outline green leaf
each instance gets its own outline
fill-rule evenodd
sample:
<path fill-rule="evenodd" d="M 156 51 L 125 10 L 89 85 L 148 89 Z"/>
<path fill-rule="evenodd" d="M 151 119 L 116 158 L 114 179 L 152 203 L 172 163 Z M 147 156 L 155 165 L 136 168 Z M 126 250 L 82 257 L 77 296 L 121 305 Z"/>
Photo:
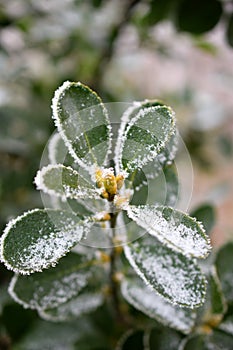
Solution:
<path fill-rule="evenodd" d="M 132 119 L 128 118 L 125 130 L 120 129 L 118 137 L 119 142 L 117 143 L 116 150 L 116 158 L 120 157 L 120 170 L 123 169 L 129 172 L 131 172 L 138 168 L 141 168 L 154 159 L 167 145 L 172 135 L 176 132 L 175 123 L 175 119 L 174 112 L 169 107 L 157 105 L 158 106 L 147 107 L 141 108 Z"/>
<path fill-rule="evenodd" d="M 86 86 L 80 83 L 66 82 L 55 92 L 52 105 L 54 120 L 59 132 L 63 139 L 70 153 L 77 163 L 89 171 L 94 165 L 103 166 L 107 159 L 111 144 L 111 130 L 107 112 L 101 100 L 96 93 Z"/>
<path fill-rule="evenodd" d="M 120 339 L 116 346 L 115 350 L 145 350 L 144 343 L 144 331 L 140 330 L 136 331 L 129 331 L 124 334 L 123 335 Z"/>
<path fill-rule="evenodd" d="M 213 267 L 210 274 L 208 280 L 209 284 L 208 282 L 207 295 L 209 292 L 210 296 L 211 308 L 211 314 L 215 316 L 219 316 L 222 318 L 225 313 L 227 308 L 225 300 L 219 279 L 217 275 L 215 267 Z"/>
<path fill-rule="evenodd" d="M 90 224 L 81 220 L 78 216 L 70 212 L 65 211 L 48 209 L 44 210 L 39 209 L 35 209 L 25 213 L 8 223 L 1 240 L 1 259 L 8 269 L 12 270 L 17 273 L 28 274 L 41 271 L 44 269 L 55 265 L 59 259 L 68 253 L 74 245 L 76 245 L 83 237 Z"/>
<path fill-rule="evenodd" d="M 89 292 L 87 287 L 83 289 L 78 295 L 77 297 L 73 298 L 67 302 L 64 303 L 55 308 L 47 309 L 39 311 L 40 316 L 46 320 L 51 321 L 66 321 L 70 320 L 75 319 L 85 314 L 95 311 L 103 302 L 103 294 L 96 292 Z"/>
<path fill-rule="evenodd" d="M 49 195 L 61 197 L 64 201 L 68 198 L 76 199 L 83 198 L 92 198 L 99 199 L 100 195 L 95 187 L 90 185 L 79 173 L 70 167 L 66 167 L 60 163 L 56 165 L 49 165 L 43 168 L 37 172 L 35 179 L 35 183 L 38 190 L 41 190 Z"/>
<path fill-rule="evenodd" d="M 141 239 L 124 247 L 125 254 L 129 262 L 136 272 L 144 281 L 147 284 L 160 295 L 172 303 L 182 306 L 192 308 L 200 306 L 204 301 L 206 289 L 206 281 L 199 268 L 194 261 L 184 256 L 183 254 L 173 251 L 160 243 L 153 237 L 147 235 L 144 239 Z"/>
<path fill-rule="evenodd" d="M 178 4 L 177 13 L 177 26 L 179 30 L 185 31 L 189 32 L 193 34 L 201 34 L 213 29 L 218 22 L 222 14 L 222 3 L 218 0 L 210 0 L 206 1 L 198 0 L 183 0 Z"/>
<path fill-rule="evenodd" d="M 210 232 L 215 224 L 216 219 L 215 216 L 215 211 L 214 207 L 210 204 L 206 203 L 207 204 L 203 204 L 196 209 L 190 214 L 192 217 L 196 217 L 197 220 L 202 222 L 205 229 L 207 233 L 211 233 Z"/>
<path fill-rule="evenodd" d="M 233 262 L 233 242 L 230 242 L 225 245 L 218 251 L 215 262 L 217 271 L 222 287 L 223 293 L 227 301 L 227 302 L 232 303 L 233 301 L 233 268 L 232 270 Z"/>
<path fill-rule="evenodd" d="M 18 343 L 14 345 L 14 350 L 56 350 L 74 350 L 74 345 L 87 331 L 90 335 L 91 329 L 91 324 L 85 319 L 83 318 L 74 322 L 54 323 L 41 320 L 34 324 L 28 333 Z"/>
<path fill-rule="evenodd" d="M 141 280 L 134 278 L 135 279 L 130 278 L 123 281 L 121 289 L 123 295 L 126 300 L 138 310 L 144 313 L 148 316 L 155 319 L 159 322 L 165 325 L 176 329 L 186 334 L 190 332 L 194 325 L 196 316 L 195 312 L 185 308 L 181 308 L 172 304 L 167 302 L 156 293 L 147 286 Z"/>
<path fill-rule="evenodd" d="M 226 350 L 232 350 L 233 338 L 231 335 L 229 335 L 217 330 L 213 330 L 212 334 L 206 335 L 196 335 L 187 339 L 183 341 L 183 346 L 179 348 L 181 349 L 179 350 L 221 350 L 219 349 Z"/>
<path fill-rule="evenodd" d="M 54 133 L 50 138 L 48 142 L 48 154 L 49 162 L 52 164 L 62 164 L 67 166 L 71 166 L 75 165 L 73 157 L 70 156 L 68 149 L 59 133 Z"/>
<path fill-rule="evenodd" d="M 168 246 L 179 251 L 188 256 L 192 256 L 200 258 L 207 256 L 211 248 L 209 242 L 209 240 L 204 231 L 202 225 L 192 218 L 180 211 L 164 206 L 143 205 L 139 206 L 133 206 L 131 205 L 127 207 L 127 212 L 128 216 L 147 231 L 151 235 L 155 237 Z"/>
<path fill-rule="evenodd" d="M 87 285 L 89 279 L 93 272 L 92 268 L 93 262 L 93 257 L 89 258 L 84 255 L 74 253 L 70 253 L 60 261 L 60 262 L 56 267 L 48 269 L 42 273 L 37 272 L 29 276 L 25 276 L 15 275 L 10 284 L 9 291 L 11 296 L 18 302 L 27 308 L 36 309 L 40 309 L 53 308 L 68 301 L 72 298 L 78 295 L 80 291 Z"/>
<path fill-rule="evenodd" d="M 229 44 L 229 45 L 233 47 L 233 13 L 231 13 L 228 23 L 227 27 L 226 36 L 227 40 Z"/>
<path fill-rule="evenodd" d="M 171 7 L 173 3 L 173 0 L 163 0 L 162 2 L 158 0 L 154 0 L 150 1 L 150 8 L 148 12 L 144 18 L 143 19 L 143 23 L 150 25 L 154 25 L 156 24 L 167 17 L 170 11 Z"/>
<path fill-rule="evenodd" d="M 149 348 L 147 349 L 154 350 L 180 350 L 179 345 L 181 341 L 181 335 L 177 332 L 171 329 L 167 328 L 160 328 L 162 329 L 157 328 L 153 328 L 150 332 L 149 341 Z"/>

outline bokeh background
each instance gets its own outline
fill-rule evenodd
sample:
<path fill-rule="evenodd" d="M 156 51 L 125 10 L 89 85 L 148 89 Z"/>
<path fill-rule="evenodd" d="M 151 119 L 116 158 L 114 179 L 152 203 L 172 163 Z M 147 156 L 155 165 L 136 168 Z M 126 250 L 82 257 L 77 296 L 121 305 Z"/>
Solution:
<path fill-rule="evenodd" d="M 46 143 L 54 128 L 51 118 L 51 99 L 55 90 L 64 80 L 80 81 L 95 89 L 105 102 L 120 102 L 158 98 L 171 105 L 176 112 L 181 135 L 185 142 L 192 159 L 194 174 L 193 193 L 189 209 L 192 210 L 200 204 L 207 203 L 214 205 L 216 213 L 216 223 L 212 231 L 212 241 L 215 246 L 221 246 L 225 241 L 233 238 L 233 161 L 233 0 L 227 0 L 86 0 L 0 0 L 0 219 L 1 231 L 9 219 L 29 209 L 42 206 L 40 195 L 34 188 L 33 179 L 39 166 L 42 152 Z M 22 311 L 22 307 L 9 305 L 3 308 L 2 322 L 0 326 L 0 349 L 9 349 L 10 342 L 18 341 L 33 317 L 31 312 Z M 1 277 L 3 282 L 10 276 L 1 265 Z M 20 313 L 24 312 L 25 324 L 16 319 Z M 0 300 L 8 299 L 4 291 L 0 296 Z M 15 322 L 9 321 L 11 312 L 14 314 Z"/>

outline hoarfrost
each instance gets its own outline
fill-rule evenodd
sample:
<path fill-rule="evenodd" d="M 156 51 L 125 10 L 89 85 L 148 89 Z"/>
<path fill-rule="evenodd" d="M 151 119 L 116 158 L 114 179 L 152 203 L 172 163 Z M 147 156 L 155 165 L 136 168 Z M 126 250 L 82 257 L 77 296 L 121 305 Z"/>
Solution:
<path fill-rule="evenodd" d="M 182 212 L 168 207 L 160 206 L 144 205 L 146 206 L 128 206 L 127 211 L 129 218 L 136 221 L 137 224 L 147 230 L 151 235 L 156 237 L 163 243 L 181 252 L 186 255 L 201 258 L 206 257 L 210 251 L 211 247 L 208 239 L 201 224 Z"/>

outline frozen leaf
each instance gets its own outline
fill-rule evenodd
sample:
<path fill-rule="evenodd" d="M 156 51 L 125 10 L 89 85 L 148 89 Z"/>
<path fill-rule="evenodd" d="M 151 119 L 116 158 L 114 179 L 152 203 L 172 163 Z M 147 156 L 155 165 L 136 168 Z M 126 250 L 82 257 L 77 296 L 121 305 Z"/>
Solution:
<path fill-rule="evenodd" d="M 101 100 L 96 93 L 86 86 L 80 83 L 65 82 L 55 93 L 52 105 L 54 120 L 59 132 L 63 139 L 70 153 L 76 162 L 88 170 L 92 168 L 93 164 L 100 166 L 104 165 L 107 159 L 111 144 L 111 130 L 107 112 Z"/>
<path fill-rule="evenodd" d="M 194 210 L 190 215 L 194 217 L 196 217 L 196 219 L 202 222 L 205 229 L 207 233 L 210 233 L 214 225 L 216 220 L 215 215 L 215 211 L 214 207 L 210 204 L 206 203 L 207 204 L 203 204 Z"/>
<path fill-rule="evenodd" d="M 121 290 L 123 295 L 125 299 L 137 309 L 144 313 L 148 316 L 155 319 L 165 325 L 176 329 L 186 334 L 190 332 L 195 323 L 195 312 L 185 308 L 181 308 L 172 304 L 167 302 L 156 293 L 147 286 L 140 280 L 135 278 L 133 279 L 128 279 L 124 280 Z"/>
<path fill-rule="evenodd" d="M 69 252 L 73 246 L 77 244 L 83 237 L 90 224 L 81 220 L 78 216 L 70 212 L 48 209 L 44 210 L 36 209 L 27 212 L 13 220 L 9 222 L 2 237 L 1 246 L 1 259 L 8 269 L 10 269 L 17 273 L 28 274 L 42 270 L 56 264 L 58 260 Z"/>
<path fill-rule="evenodd" d="M 192 308 L 200 306 L 204 302 L 206 287 L 206 281 L 199 268 L 194 261 L 186 257 L 182 254 L 174 251 L 163 245 L 153 237 L 148 235 L 144 238 L 125 246 L 124 249 L 126 256 L 131 265 L 137 273 L 144 281 L 148 285 L 160 295 L 172 303 L 182 306 Z"/>
<path fill-rule="evenodd" d="M 64 303 L 55 308 L 42 310 L 39 311 L 40 316 L 46 320 L 51 321 L 65 321 L 74 319 L 79 317 L 84 314 L 90 313 L 97 309 L 103 302 L 103 294 L 96 292 L 88 292 L 88 289 L 84 289 L 79 293 L 77 297 L 73 298 L 67 302 Z"/>
<path fill-rule="evenodd" d="M 55 165 L 49 165 L 41 169 L 37 174 L 35 178 L 35 184 L 37 185 L 37 189 L 42 191 L 50 195 L 61 197 L 64 201 L 67 198 L 77 199 L 82 198 L 93 198 L 97 199 L 101 196 L 96 189 L 92 186 L 76 171 L 70 167 L 67 167 L 61 164 Z"/>
<path fill-rule="evenodd" d="M 29 276 L 25 276 L 15 275 L 10 283 L 9 290 L 10 294 L 15 300 L 26 308 L 37 309 L 53 308 L 69 300 L 75 296 L 85 287 L 88 282 L 88 278 L 92 275 L 92 268 L 93 261 L 86 256 L 74 253 L 70 253 L 64 258 L 60 262 L 56 267 L 48 269 L 42 273 L 37 272 Z"/>
<path fill-rule="evenodd" d="M 233 242 L 231 242 L 221 247 L 217 254 L 216 259 L 216 267 L 217 271 L 222 287 L 223 293 L 227 301 L 227 302 L 232 303 L 233 301 L 233 268 L 232 270 L 233 262 Z"/>
<path fill-rule="evenodd" d="M 122 151 L 122 141 L 124 138 L 126 128 L 128 124 L 131 120 L 137 116 L 141 109 L 158 106 L 164 106 L 164 105 L 161 101 L 157 100 L 147 100 L 143 101 L 135 101 L 130 107 L 126 109 L 122 116 L 120 126 L 118 131 L 118 135 L 116 143 L 115 152 L 115 162 L 117 174 L 120 171 L 121 167 L 121 159 L 119 159 L 119 155 Z"/>
<path fill-rule="evenodd" d="M 192 256 L 202 258 L 206 257 L 210 250 L 211 249 L 208 237 L 206 236 L 202 225 L 192 218 L 180 211 L 167 207 L 158 205 L 158 206 L 149 205 L 135 206 L 130 205 L 127 209 L 128 216 L 152 235 L 159 239 L 163 243 L 176 250 L 179 251 L 188 256 Z"/>
<path fill-rule="evenodd" d="M 175 117 L 173 112 L 169 107 L 163 106 L 153 106 L 146 108 L 141 108 L 139 112 L 129 121 L 122 137 L 120 146 L 117 148 L 118 156 L 121 158 L 122 168 L 130 172 L 131 172 L 138 168 L 141 168 L 156 157 L 167 145 L 171 137 L 176 132 L 175 123 Z"/>

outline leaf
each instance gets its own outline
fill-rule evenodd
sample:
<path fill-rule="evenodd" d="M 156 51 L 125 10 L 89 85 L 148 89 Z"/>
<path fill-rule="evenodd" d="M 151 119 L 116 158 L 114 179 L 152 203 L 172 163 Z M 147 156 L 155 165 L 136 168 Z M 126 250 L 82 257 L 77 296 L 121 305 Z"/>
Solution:
<path fill-rule="evenodd" d="M 33 272 L 38 272 L 55 265 L 59 259 L 68 253 L 74 245 L 76 245 L 83 237 L 90 224 L 81 220 L 78 216 L 70 212 L 58 210 L 48 209 L 45 210 L 39 209 L 29 211 L 9 222 L 2 237 L 1 246 L 1 259 L 8 269 L 12 270 L 17 273 L 25 274 L 29 274 Z"/>
<path fill-rule="evenodd" d="M 147 286 L 141 280 L 134 278 L 135 279 L 130 278 L 123 281 L 121 289 L 123 295 L 126 300 L 138 310 L 144 313 L 148 316 L 155 319 L 159 322 L 166 326 L 174 328 L 186 334 L 190 332 L 193 327 L 195 323 L 195 315 L 194 311 L 190 311 L 190 309 L 182 308 L 173 305 L 167 302 L 156 293 Z"/>
<path fill-rule="evenodd" d="M 211 314 L 215 316 L 220 316 L 220 320 L 222 318 L 225 313 L 227 308 L 225 300 L 219 279 L 217 275 L 215 267 L 213 267 L 209 276 L 208 281 L 207 293 L 211 294 L 210 295 L 211 307 Z"/>
<path fill-rule="evenodd" d="M 150 332 L 149 341 L 149 349 L 152 350 L 178 350 L 181 339 L 182 339 L 180 333 L 168 328 L 160 328 L 162 329 L 157 328 L 153 328 Z"/>
<path fill-rule="evenodd" d="M 73 157 L 71 157 L 65 144 L 62 138 L 59 133 L 54 133 L 50 138 L 48 144 L 48 154 L 49 162 L 52 164 L 62 164 L 68 166 L 72 166 L 74 165 L 74 161 Z"/>
<path fill-rule="evenodd" d="M 32 328 L 30 330 L 18 343 L 14 345 L 14 350 L 39 350 L 43 349 L 48 350 L 73 350 L 75 342 L 79 339 L 87 332 L 90 334 L 91 330 L 91 324 L 85 319 L 83 318 L 75 322 L 57 323 L 53 323 L 40 320 L 33 324 Z"/>
<path fill-rule="evenodd" d="M 155 177 L 145 173 L 145 169 L 136 170 L 131 175 L 128 180 L 130 181 L 130 187 L 134 190 L 133 195 L 130 204 L 133 205 L 154 204 L 158 203 L 170 206 L 174 206 L 178 199 L 179 185 L 177 176 L 175 170 L 173 166 L 167 166 L 161 170 Z"/>
<path fill-rule="evenodd" d="M 115 350 L 145 350 L 144 343 L 144 332 L 141 330 L 137 330 L 139 331 L 128 331 L 125 333 L 123 335 L 118 342 L 116 347 Z"/>
<path fill-rule="evenodd" d="M 104 165 L 107 159 L 111 144 L 111 130 L 107 112 L 101 100 L 96 93 L 86 86 L 80 83 L 64 82 L 62 86 L 56 91 L 52 102 L 53 116 L 54 120 L 59 132 L 63 139 L 71 155 L 78 164 L 89 171 L 93 166 L 93 164 L 100 166 Z"/>
<path fill-rule="evenodd" d="M 231 47 L 233 47 L 233 13 L 231 13 L 228 23 L 227 27 L 226 36 L 228 42 Z"/>
<path fill-rule="evenodd" d="M 180 350 L 221 350 L 219 349 L 228 350 L 232 350 L 233 337 L 218 330 L 213 330 L 212 334 L 206 335 L 196 335 L 192 337 L 188 338 L 183 342 L 183 346 L 178 349 Z"/>
<path fill-rule="evenodd" d="M 93 273 L 92 264 L 93 266 L 93 257 L 89 258 L 84 255 L 74 253 L 70 253 L 60 261 L 60 263 L 55 267 L 47 270 L 42 273 L 37 272 L 29 276 L 25 276 L 15 275 L 11 281 L 9 288 L 9 292 L 15 301 L 23 305 L 24 307 L 34 309 L 43 309 L 56 307 L 66 302 L 72 298 L 78 295 L 81 290 L 86 286 L 90 277 Z"/>
<path fill-rule="evenodd" d="M 92 186 L 76 171 L 70 167 L 66 167 L 60 163 L 56 165 L 49 165 L 43 168 L 37 172 L 35 179 L 35 183 L 38 190 L 41 190 L 49 195 L 61 197 L 65 201 L 67 197 L 73 199 L 86 198 L 92 198 L 99 199 L 100 195 L 97 190 Z"/>
<path fill-rule="evenodd" d="M 178 4 L 177 13 L 177 26 L 179 30 L 185 31 L 189 32 L 193 34 L 200 34 L 204 33 L 213 29 L 218 22 L 222 14 L 222 5 L 220 1 L 216 0 L 210 0 L 206 1 L 198 0 L 183 0 Z"/>
<path fill-rule="evenodd" d="M 164 105 L 161 101 L 157 100 L 147 100 L 143 101 L 135 101 L 130 107 L 126 109 L 122 116 L 120 126 L 118 132 L 118 136 L 116 142 L 114 164 L 115 162 L 116 172 L 118 173 L 122 170 L 121 165 L 121 160 L 119 156 L 122 152 L 122 147 L 123 145 L 122 140 L 124 140 L 125 136 L 125 132 L 128 124 L 132 119 L 136 117 L 140 110 L 151 107 L 158 106 L 164 106 Z"/>
<path fill-rule="evenodd" d="M 207 204 L 203 204 L 196 209 L 190 214 L 192 217 L 196 217 L 197 220 L 202 222 L 205 229 L 207 233 L 211 233 L 210 232 L 215 224 L 216 219 L 215 216 L 215 211 L 214 207 L 210 204 L 206 203 Z"/>
<path fill-rule="evenodd" d="M 154 236 L 162 242 L 170 247 L 179 251 L 188 256 L 192 256 L 200 258 L 204 258 L 209 252 L 211 247 L 210 246 L 209 240 L 204 231 L 202 225 L 192 218 L 180 211 L 164 206 L 143 205 L 139 206 L 134 206 L 130 205 L 127 209 L 128 216 L 147 231 L 150 235 Z"/>
<path fill-rule="evenodd" d="M 227 301 L 227 302 L 232 303 L 233 301 L 233 268 L 232 270 L 233 262 L 233 242 L 231 242 L 226 244 L 222 247 L 220 249 L 217 253 L 216 260 L 215 262 L 217 271 L 224 295 Z"/>
<path fill-rule="evenodd" d="M 160 295 L 172 303 L 191 308 L 197 307 L 203 304 L 206 290 L 206 281 L 199 268 L 194 261 L 177 252 L 173 251 L 167 247 L 161 244 L 153 237 L 147 235 L 145 239 L 141 239 L 124 247 L 125 254 L 129 262 L 136 272 L 144 281 L 148 285 Z"/>
<path fill-rule="evenodd" d="M 95 311 L 103 302 L 103 294 L 96 292 L 88 292 L 88 288 L 86 288 L 80 292 L 77 297 L 73 298 L 67 302 L 64 303 L 55 308 L 42 310 L 39 311 L 40 316 L 46 320 L 51 321 L 66 321 L 70 320 L 75 319 L 85 314 Z"/>
<path fill-rule="evenodd" d="M 151 107 L 143 108 L 131 119 L 127 125 L 123 135 L 119 134 L 118 139 L 121 135 L 121 142 L 116 147 L 116 154 L 121 159 L 121 163 L 120 167 L 129 172 L 129 173 L 138 168 L 142 168 L 146 164 L 151 161 L 165 148 L 171 137 L 176 132 L 175 123 L 175 119 L 174 112 L 169 107 L 163 106 L 153 106 Z"/>

